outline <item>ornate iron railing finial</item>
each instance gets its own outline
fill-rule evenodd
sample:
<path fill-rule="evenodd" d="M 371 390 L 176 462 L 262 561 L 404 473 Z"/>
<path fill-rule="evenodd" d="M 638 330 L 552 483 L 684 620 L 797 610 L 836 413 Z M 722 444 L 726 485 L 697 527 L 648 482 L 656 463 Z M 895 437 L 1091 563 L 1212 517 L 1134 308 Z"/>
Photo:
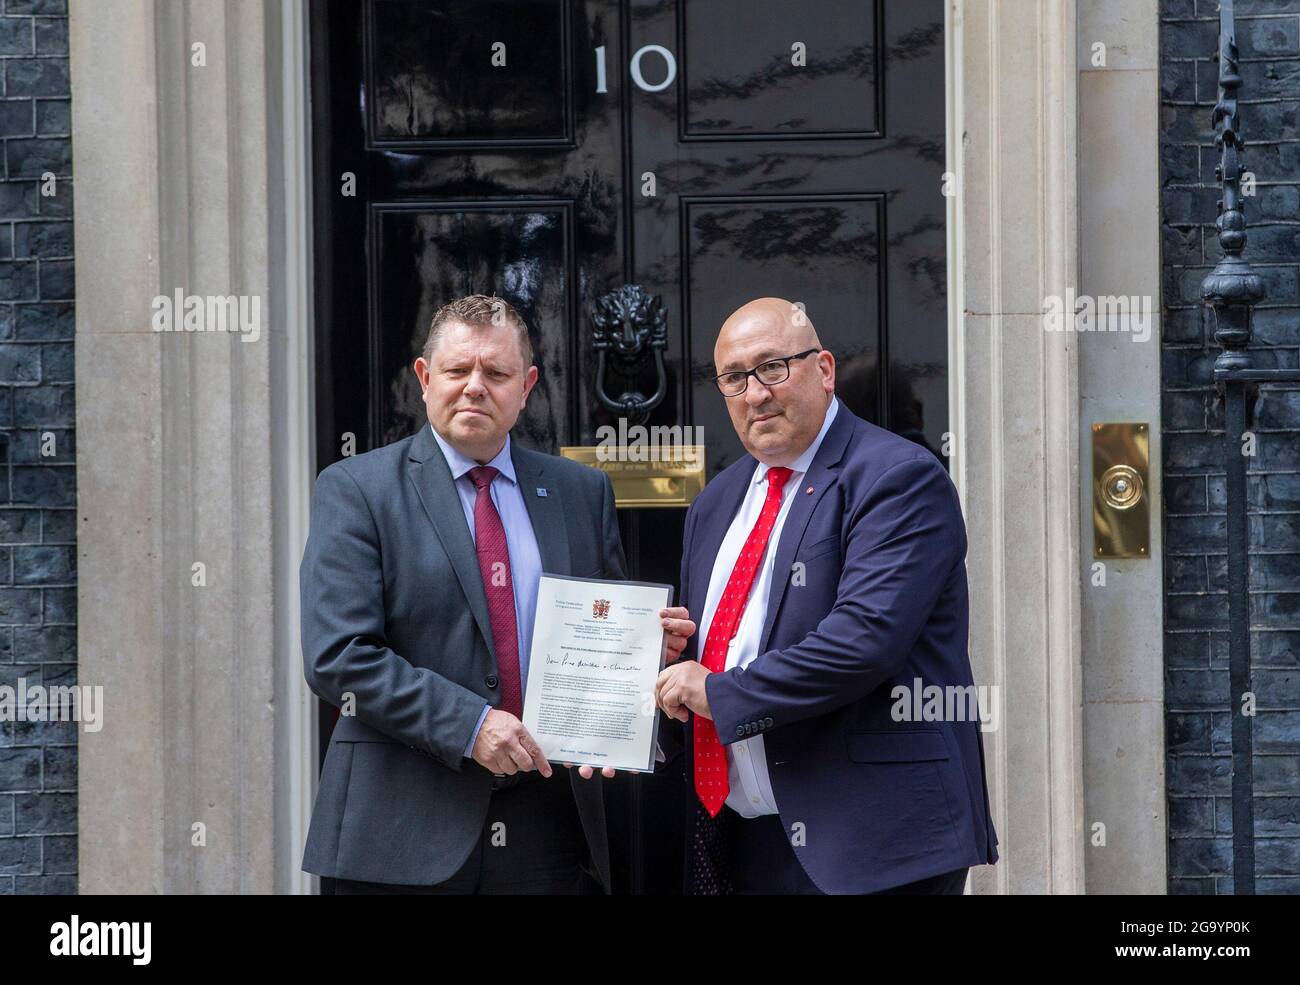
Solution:
<path fill-rule="evenodd" d="M 1266 296 L 1263 281 L 1243 255 L 1247 239 L 1242 184 L 1243 156 L 1237 98 L 1242 79 L 1239 73 L 1232 0 L 1220 0 L 1219 68 L 1218 101 L 1211 116 L 1221 160 L 1215 174 L 1222 187 L 1217 224 L 1223 257 L 1202 283 L 1202 298 L 1212 309 L 1215 320 L 1215 340 L 1224 349 L 1216 361 L 1216 369 L 1246 369 L 1253 365 L 1248 348 L 1251 338 L 1251 307 Z"/>

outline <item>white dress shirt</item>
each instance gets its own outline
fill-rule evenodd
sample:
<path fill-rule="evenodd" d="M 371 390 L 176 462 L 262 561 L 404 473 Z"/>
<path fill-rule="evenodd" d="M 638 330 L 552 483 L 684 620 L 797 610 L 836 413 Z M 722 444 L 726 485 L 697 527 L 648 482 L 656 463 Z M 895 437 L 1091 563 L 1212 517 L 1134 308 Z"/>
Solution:
<path fill-rule="evenodd" d="M 802 481 L 837 413 L 838 399 L 833 398 L 818 434 L 810 446 L 788 466 L 793 472 L 783 488 L 782 503 L 738 627 L 728 649 L 724 670 L 747 665 L 757 658 L 773 576 L 774 562 L 783 527 L 795 496 L 802 492 Z M 746 495 L 723 540 L 712 570 L 703 616 L 699 629 L 700 648 L 702 652 L 717 607 L 744 544 L 758 520 L 767 495 L 767 473 L 770 467 L 760 462 L 756 467 Z M 754 736 L 723 746 L 728 765 L 730 791 L 725 803 L 742 816 L 750 818 L 778 812 L 770 781 L 763 736 Z"/>

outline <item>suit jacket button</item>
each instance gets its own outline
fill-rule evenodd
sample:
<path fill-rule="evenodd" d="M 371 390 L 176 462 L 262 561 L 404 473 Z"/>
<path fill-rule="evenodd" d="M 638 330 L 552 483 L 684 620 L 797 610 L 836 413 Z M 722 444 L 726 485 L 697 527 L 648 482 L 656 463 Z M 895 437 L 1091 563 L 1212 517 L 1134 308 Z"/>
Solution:
<path fill-rule="evenodd" d="M 498 684 L 498 678 L 494 675 L 489 675 L 485 680 L 486 685 L 490 688 L 496 688 Z"/>
<path fill-rule="evenodd" d="M 772 717 L 764 718 L 764 723 L 763 723 L 765 727 L 772 727 L 774 723 Z"/>
<path fill-rule="evenodd" d="M 743 736 L 745 733 L 745 729 L 743 725 L 737 725 L 736 732 L 737 736 Z"/>

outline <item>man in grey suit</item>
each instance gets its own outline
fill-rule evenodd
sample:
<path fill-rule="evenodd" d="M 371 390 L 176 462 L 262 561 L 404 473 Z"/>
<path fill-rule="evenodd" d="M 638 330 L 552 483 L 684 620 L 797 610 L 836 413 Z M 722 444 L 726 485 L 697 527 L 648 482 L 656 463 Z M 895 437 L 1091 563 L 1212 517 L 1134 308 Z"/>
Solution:
<path fill-rule="evenodd" d="M 316 480 L 311 529 L 300 572 L 305 677 L 313 692 L 340 709 L 323 769 L 302 863 L 304 870 L 334 878 L 339 893 L 575 893 L 609 891 L 609 854 L 601 778 L 587 766 L 558 776 L 520 720 L 538 578 L 542 572 L 612 579 L 626 578 L 611 482 L 597 470 L 512 445 L 509 434 L 537 380 L 526 325 L 503 299 L 474 295 L 447 304 L 435 315 L 421 357 L 414 362 L 430 424 L 411 437 L 327 467 Z M 667 651 L 675 658 L 694 629 L 683 608 L 663 609 Z"/>

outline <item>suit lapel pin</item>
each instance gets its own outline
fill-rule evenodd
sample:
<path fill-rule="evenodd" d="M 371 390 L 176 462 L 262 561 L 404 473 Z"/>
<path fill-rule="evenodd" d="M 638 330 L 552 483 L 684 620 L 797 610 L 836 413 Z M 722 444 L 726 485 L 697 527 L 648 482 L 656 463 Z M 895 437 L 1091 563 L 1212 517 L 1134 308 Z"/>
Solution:
<path fill-rule="evenodd" d="M 808 486 L 805 490 L 806 495 L 807 494 L 811 494 L 815 491 L 813 486 Z"/>
<path fill-rule="evenodd" d="M 540 497 L 547 497 L 548 493 L 546 488 L 540 487 L 536 487 L 536 495 Z"/>

